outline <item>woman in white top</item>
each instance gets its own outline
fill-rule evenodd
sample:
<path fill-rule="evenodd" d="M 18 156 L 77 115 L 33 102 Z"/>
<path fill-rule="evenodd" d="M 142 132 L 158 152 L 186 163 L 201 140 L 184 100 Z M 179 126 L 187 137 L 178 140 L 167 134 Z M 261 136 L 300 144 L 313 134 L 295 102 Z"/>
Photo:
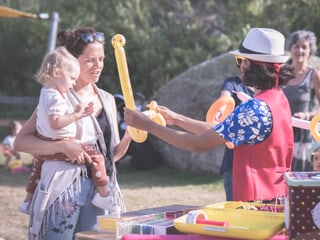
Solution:
<path fill-rule="evenodd" d="M 45 161 L 42 168 L 41 177 L 33 199 L 30 219 L 29 234 L 29 239 L 63 240 L 75 238 L 75 233 L 94 229 L 97 221 L 97 216 L 105 214 L 105 210 L 97 207 L 91 203 L 95 190 L 86 165 L 92 163 L 89 155 L 82 149 L 80 144 L 74 141 L 46 141 L 36 137 L 36 113 L 33 114 L 16 138 L 15 149 L 37 155 L 50 155 L 62 153 L 72 160 L 61 161 L 59 165 L 55 164 L 53 169 L 50 163 L 54 161 Z M 107 174 L 114 187 L 113 195 L 117 204 L 125 211 L 123 200 L 116 179 L 116 171 L 114 163 L 123 157 L 126 152 L 131 141 L 129 134 L 125 134 L 120 142 L 117 124 L 117 114 L 114 96 L 96 86 L 104 65 L 104 45 L 105 41 L 103 33 L 97 32 L 92 28 L 80 28 L 59 32 L 58 38 L 62 45 L 66 47 L 69 52 L 78 59 L 80 66 L 80 74 L 72 93 L 68 95 L 69 101 L 75 106 L 81 102 L 85 103 L 93 102 L 93 118 L 85 117 L 77 121 L 77 133 L 76 137 L 81 143 L 92 144 L 96 145 L 99 151 L 104 153 Z"/>

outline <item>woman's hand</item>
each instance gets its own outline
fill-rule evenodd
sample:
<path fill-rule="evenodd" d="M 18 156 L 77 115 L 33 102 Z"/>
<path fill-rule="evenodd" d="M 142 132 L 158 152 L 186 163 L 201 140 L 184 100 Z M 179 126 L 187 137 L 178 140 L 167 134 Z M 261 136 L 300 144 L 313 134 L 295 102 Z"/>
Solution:
<path fill-rule="evenodd" d="M 83 164 L 86 163 L 91 164 L 92 161 L 90 157 L 85 151 L 82 147 L 80 143 L 77 141 L 64 141 L 62 145 L 63 147 L 62 152 L 67 156 L 71 163 Z"/>
<path fill-rule="evenodd" d="M 152 122 L 149 117 L 144 114 L 143 113 L 136 110 L 131 110 L 125 107 L 124 110 L 124 119 L 127 125 L 135 128 L 143 130 L 148 130 L 144 128 L 146 128 L 148 123 Z"/>
<path fill-rule="evenodd" d="M 177 113 L 176 113 L 172 111 L 168 108 L 164 106 L 158 105 L 156 107 L 156 112 L 157 112 L 162 115 L 166 123 L 166 125 L 174 125 L 175 120 L 177 117 Z M 147 104 L 146 107 L 149 108 L 150 108 L 150 104 Z"/>
<path fill-rule="evenodd" d="M 168 107 L 162 106 L 158 106 L 157 109 L 158 112 L 163 116 L 165 120 L 167 125 L 173 125 L 175 124 L 175 120 L 177 117 L 177 113 L 174 112 L 167 108 Z"/>
<path fill-rule="evenodd" d="M 127 108 L 124 108 L 124 117 L 125 121 L 129 126 L 142 130 L 148 131 L 148 123 L 153 122 L 147 115 L 135 110 L 131 110 Z M 178 118 L 178 114 L 172 111 L 166 107 L 164 106 L 157 106 L 157 112 L 161 114 L 165 120 L 167 126 L 168 125 L 174 125 L 177 118 Z"/>
<path fill-rule="evenodd" d="M 298 113 L 294 113 L 294 117 L 304 120 L 310 120 L 310 116 L 309 113 L 301 112 L 296 112 Z"/>

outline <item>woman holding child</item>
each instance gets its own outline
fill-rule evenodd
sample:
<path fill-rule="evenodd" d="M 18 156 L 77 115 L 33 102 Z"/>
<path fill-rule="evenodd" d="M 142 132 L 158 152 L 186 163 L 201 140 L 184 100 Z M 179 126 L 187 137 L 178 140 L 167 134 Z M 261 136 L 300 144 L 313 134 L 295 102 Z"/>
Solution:
<path fill-rule="evenodd" d="M 41 178 L 35 193 L 32 205 L 29 230 L 29 239 L 63 240 L 75 238 L 75 233 L 94 229 L 97 221 L 97 215 L 105 215 L 105 210 L 95 206 L 91 202 L 95 192 L 92 179 L 86 175 L 82 169 L 92 162 L 89 156 L 79 144 L 84 143 L 97 146 L 98 150 L 104 154 L 107 174 L 114 187 L 112 193 L 116 204 L 125 212 L 125 208 L 116 178 L 116 169 L 114 163 L 123 157 L 126 152 L 131 141 L 129 134 L 125 134 L 120 142 L 117 124 L 117 111 L 113 95 L 101 89 L 96 86 L 104 66 L 104 47 L 105 41 L 104 34 L 92 28 L 78 28 L 78 29 L 62 31 L 58 35 L 58 39 L 61 43 L 72 55 L 78 59 L 80 67 L 80 74 L 73 89 L 68 96 L 69 101 L 75 106 L 80 103 L 93 103 L 93 119 L 89 116 L 76 120 L 77 130 L 76 139 L 80 141 L 47 141 L 40 139 L 36 136 L 36 110 L 32 115 L 20 132 L 15 141 L 15 149 L 37 155 L 44 155 L 54 160 L 56 155 L 63 152 L 68 158 L 59 161 L 59 166 L 55 171 L 52 179 L 46 179 L 45 173 L 51 170 L 43 166 Z M 42 184 L 45 180 L 49 188 L 44 190 L 51 192 L 58 191 L 58 198 L 46 206 L 36 205 L 37 197 L 43 193 Z M 42 218 L 38 216 L 39 208 L 46 213 Z"/>

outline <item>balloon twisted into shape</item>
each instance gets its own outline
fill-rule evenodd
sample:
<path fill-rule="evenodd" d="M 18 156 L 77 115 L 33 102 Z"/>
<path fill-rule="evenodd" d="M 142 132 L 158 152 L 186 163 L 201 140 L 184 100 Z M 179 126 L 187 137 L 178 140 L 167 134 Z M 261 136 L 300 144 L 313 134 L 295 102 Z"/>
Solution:
<path fill-rule="evenodd" d="M 214 123 L 216 120 L 216 122 L 220 122 L 224 120 L 234 109 L 235 105 L 235 102 L 233 98 L 228 96 L 223 96 L 219 98 L 218 98 L 210 107 L 206 115 L 206 121 L 209 122 Z"/>
<path fill-rule="evenodd" d="M 219 98 L 212 104 L 207 112 L 206 117 L 206 122 L 214 123 L 218 123 L 224 120 L 233 111 L 235 106 L 235 102 L 233 98 L 230 96 L 223 96 Z M 234 144 L 231 142 L 225 142 L 226 146 L 230 149 L 234 149 Z"/>
<path fill-rule="evenodd" d="M 115 56 L 118 70 L 122 93 L 124 97 L 125 105 L 128 109 L 135 110 L 135 103 L 131 85 L 127 63 L 125 52 L 123 47 L 126 43 L 125 37 L 120 34 L 115 34 L 112 39 L 112 44 L 114 48 Z M 154 121 L 159 124 L 165 126 L 166 124 L 164 119 L 162 115 L 157 112 L 157 104 L 154 100 L 150 104 L 150 110 L 143 112 L 148 116 Z M 145 131 L 128 126 L 128 130 L 131 137 L 135 142 L 141 143 L 146 140 L 148 135 L 146 131 Z"/>
<path fill-rule="evenodd" d="M 318 124 L 319 120 L 320 122 L 320 114 L 316 114 L 318 115 L 315 115 L 312 119 L 310 123 L 310 130 L 313 137 L 317 142 L 320 142 L 320 135 L 318 129 L 319 131 Z"/>

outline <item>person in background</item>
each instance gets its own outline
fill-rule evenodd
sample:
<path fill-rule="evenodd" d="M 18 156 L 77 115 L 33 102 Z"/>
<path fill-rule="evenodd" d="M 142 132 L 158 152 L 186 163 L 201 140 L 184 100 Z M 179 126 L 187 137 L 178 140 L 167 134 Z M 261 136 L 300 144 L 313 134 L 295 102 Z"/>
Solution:
<path fill-rule="evenodd" d="M 290 34 L 290 35 L 287 41 L 287 48 L 290 52 L 291 56 L 289 63 L 294 68 L 295 74 L 295 78 L 291 79 L 285 87 L 284 92 L 289 102 L 291 111 L 293 116 L 305 120 L 311 120 L 316 114 L 316 109 L 313 109 L 314 97 L 319 104 L 320 100 L 320 71 L 312 66 L 308 63 L 309 58 L 317 52 L 317 40 L 315 35 L 313 32 L 304 30 L 299 30 Z M 310 152 L 312 144 L 312 137 L 310 131 L 294 127 L 293 129 L 294 133 L 294 156 L 292 166 L 292 171 L 308 171 L 312 169 L 312 165 L 309 160 L 310 158 Z"/>
<path fill-rule="evenodd" d="M 11 120 L 8 125 L 8 135 L 3 139 L 2 144 L 2 154 L 3 154 L 5 158 L 5 162 L 4 167 L 8 169 L 9 169 L 9 165 L 10 161 L 14 158 L 18 160 L 21 158 L 20 153 L 14 150 L 14 142 L 17 135 L 22 127 L 22 125 L 19 121 L 13 120 Z"/>
<path fill-rule="evenodd" d="M 236 92 L 242 92 L 253 98 L 254 90 L 250 87 L 243 84 L 243 73 L 242 60 L 239 58 L 236 63 L 240 70 L 240 75 L 227 78 L 224 82 L 221 88 L 220 93 L 220 97 L 228 96 L 232 97 L 235 101 L 235 107 L 239 105 L 242 101 L 238 98 Z M 222 163 L 220 167 L 220 173 L 223 177 L 224 187 L 227 201 L 233 201 L 232 184 L 232 179 L 233 157 L 233 150 L 225 146 L 224 154 Z"/>
<path fill-rule="evenodd" d="M 203 152 L 230 141 L 234 146 L 233 179 L 233 193 L 234 201 L 252 201 L 275 202 L 278 198 L 287 194 L 287 189 L 283 174 L 290 170 L 293 153 L 293 132 L 291 122 L 291 114 L 288 101 L 281 88 L 294 76 L 292 67 L 285 64 L 288 59 L 284 50 L 285 38 L 280 32 L 269 28 L 252 28 L 241 43 L 238 50 L 231 52 L 236 58 L 241 57 L 243 66 L 243 84 L 255 88 L 255 96 L 239 105 L 226 119 L 214 126 L 210 123 L 189 118 L 181 114 L 176 113 L 163 106 L 158 106 L 157 110 L 163 115 L 168 125 L 176 125 L 179 129 L 161 126 L 153 122 L 144 114 L 138 111 L 125 108 L 125 120 L 128 125 L 145 131 L 176 147 L 195 152 Z"/>
<path fill-rule="evenodd" d="M 314 140 L 313 139 L 313 143 L 311 151 L 311 157 L 310 159 L 313 167 L 312 170 L 315 171 L 320 172 L 320 143 Z"/>
<path fill-rule="evenodd" d="M 81 103 L 93 102 L 93 113 L 76 121 L 77 130 L 75 138 L 81 142 L 73 141 L 49 141 L 41 139 L 36 135 L 36 123 L 37 115 L 35 111 L 18 134 L 14 145 L 15 149 L 35 155 L 47 156 L 45 159 L 57 159 L 61 152 L 68 157 L 59 160 L 59 164 L 54 164 L 58 161 L 44 161 L 41 173 L 41 177 L 33 197 L 28 232 L 28 239 L 33 240 L 37 239 L 58 240 L 75 239 L 76 232 L 95 230 L 97 222 L 97 216 L 106 214 L 105 210 L 96 206 L 91 202 L 96 193 L 92 178 L 89 174 L 91 158 L 82 147 L 81 143 L 93 145 L 104 155 L 106 171 L 109 178 L 110 192 L 114 203 L 121 208 L 121 212 L 125 211 L 124 201 L 117 181 L 115 162 L 121 159 L 125 154 L 131 141 L 130 135 L 126 132 L 120 141 L 117 123 L 117 111 L 114 96 L 96 86 L 104 66 L 105 55 L 104 50 L 105 38 L 103 32 L 98 32 L 92 28 L 85 27 L 58 32 L 59 43 L 67 49 L 78 60 L 80 67 L 80 73 L 73 90 L 66 96 L 74 108 Z"/>

